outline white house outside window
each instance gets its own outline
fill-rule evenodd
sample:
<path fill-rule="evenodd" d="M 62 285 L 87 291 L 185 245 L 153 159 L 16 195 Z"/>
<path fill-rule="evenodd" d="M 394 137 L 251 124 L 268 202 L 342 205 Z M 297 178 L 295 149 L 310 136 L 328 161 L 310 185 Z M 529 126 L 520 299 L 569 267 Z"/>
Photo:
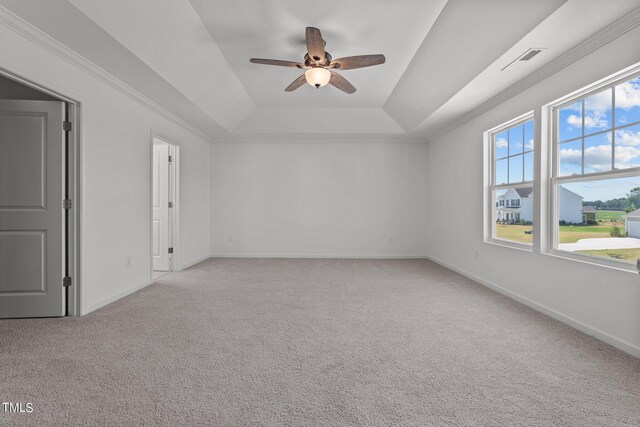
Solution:
<path fill-rule="evenodd" d="M 490 209 L 487 216 L 488 240 L 516 246 L 531 247 L 534 220 L 533 205 L 534 153 L 534 123 L 531 112 L 485 133 L 488 143 L 489 174 L 488 179 L 488 197 Z"/>
<path fill-rule="evenodd" d="M 640 255 L 640 71 L 636 68 L 589 90 L 551 106 L 553 156 L 552 171 L 552 197 L 553 217 L 551 243 L 555 251 L 611 265 L 636 262 Z"/>

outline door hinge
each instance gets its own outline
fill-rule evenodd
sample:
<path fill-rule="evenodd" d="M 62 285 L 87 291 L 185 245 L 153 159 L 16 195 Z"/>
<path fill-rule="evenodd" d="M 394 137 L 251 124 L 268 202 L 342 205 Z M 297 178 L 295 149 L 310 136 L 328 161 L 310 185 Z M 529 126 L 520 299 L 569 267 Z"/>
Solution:
<path fill-rule="evenodd" d="M 173 161 L 173 156 L 171 155 L 169 155 L 168 158 L 169 163 L 172 163 Z"/>
<path fill-rule="evenodd" d="M 63 278 L 63 282 L 62 283 L 63 287 L 68 287 L 72 285 L 72 278 L 68 276 L 67 276 Z"/>
<path fill-rule="evenodd" d="M 169 208 L 173 208 L 173 202 L 168 202 L 168 206 Z"/>
<path fill-rule="evenodd" d="M 63 209 L 65 209 L 67 210 L 72 208 L 72 200 L 68 199 L 64 199 L 63 202 Z"/>
<path fill-rule="evenodd" d="M 63 121 L 63 130 L 68 132 L 72 130 L 72 123 L 69 121 Z"/>
<path fill-rule="evenodd" d="M 173 249 L 171 246 L 169 249 L 168 247 L 168 252 L 169 254 L 173 254 Z"/>

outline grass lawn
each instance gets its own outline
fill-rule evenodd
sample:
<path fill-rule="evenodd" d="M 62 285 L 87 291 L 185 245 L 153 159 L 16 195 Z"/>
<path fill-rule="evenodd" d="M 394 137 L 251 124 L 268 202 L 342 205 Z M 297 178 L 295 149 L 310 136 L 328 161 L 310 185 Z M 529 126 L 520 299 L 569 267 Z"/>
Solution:
<path fill-rule="evenodd" d="M 600 225 L 591 225 L 587 226 L 577 225 L 567 225 L 559 226 L 560 234 L 560 243 L 574 243 L 581 239 L 590 238 L 606 238 L 610 237 L 609 233 L 613 223 L 605 223 Z M 524 233 L 534 228 L 530 225 L 514 225 L 496 224 L 496 238 L 525 243 L 532 243 L 532 235 Z M 624 224 L 616 223 L 619 227 L 624 228 Z"/>
<path fill-rule="evenodd" d="M 531 225 L 510 225 L 496 224 L 496 237 L 502 239 L 524 243 L 532 244 L 532 234 L 525 234 L 525 231 L 533 230 Z"/>
<path fill-rule="evenodd" d="M 586 226 L 578 225 L 563 225 L 559 226 L 559 243 L 574 243 L 581 239 L 590 238 L 606 238 L 610 237 L 609 233 L 614 223 L 605 223 L 600 225 L 590 225 Z M 618 227 L 624 228 L 624 224 L 616 223 Z"/>
<path fill-rule="evenodd" d="M 576 251 L 575 253 L 590 255 L 595 256 L 608 258 L 612 258 L 625 261 L 634 262 L 640 257 L 640 249 L 636 248 L 637 249 L 618 249 L 596 250 L 590 250 Z"/>
<path fill-rule="evenodd" d="M 598 210 L 596 214 L 596 219 L 608 222 L 614 221 L 617 222 L 623 222 L 622 216 L 627 212 L 621 211 Z"/>

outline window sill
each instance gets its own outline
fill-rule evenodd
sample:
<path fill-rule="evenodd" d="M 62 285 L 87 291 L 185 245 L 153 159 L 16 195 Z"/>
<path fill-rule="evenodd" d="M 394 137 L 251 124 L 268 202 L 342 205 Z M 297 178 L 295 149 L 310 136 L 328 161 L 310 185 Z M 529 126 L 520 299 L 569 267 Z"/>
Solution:
<path fill-rule="evenodd" d="M 580 262 L 594 266 L 601 267 L 634 274 L 634 275 L 638 275 L 635 264 L 626 263 L 619 261 L 610 260 L 603 258 L 586 255 L 576 254 L 567 251 L 555 250 L 550 250 L 546 252 L 541 252 L 542 255 L 545 255 L 568 260 Z"/>
<path fill-rule="evenodd" d="M 493 238 L 485 240 L 485 243 L 503 247 L 509 248 L 531 253 L 533 252 L 533 247 L 532 245 L 505 240 Z"/>

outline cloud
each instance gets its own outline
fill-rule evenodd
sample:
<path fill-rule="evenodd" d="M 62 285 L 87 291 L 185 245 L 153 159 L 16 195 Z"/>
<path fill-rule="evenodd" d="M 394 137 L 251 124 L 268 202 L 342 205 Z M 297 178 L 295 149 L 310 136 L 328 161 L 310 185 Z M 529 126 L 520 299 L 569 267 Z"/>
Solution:
<path fill-rule="evenodd" d="M 584 121 L 584 125 L 585 129 L 596 129 L 605 128 L 609 127 L 608 120 L 601 113 L 595 112 L 589 112 L 585 117 Z M 582 126 L 582 120 L 580 116 L 572 115 L 567 117 L 566 123 L 571 126 L 578 127 L 578 128 Z"/>
<path fill-rule="evenodd" d="M 608 111 L 611 110 L 612 100 L 612 93 L 610 88 L 606 90 L 585 98 L 585 112 L 588 116 L 591 113 L 593 113 L 601 116 Z"/>
<path fill-rule="evenodd" d="M 580 116 L 573 115 L 569 115 L 566 120 L 567 124 L 572 125 L 570 126 L 581 127 L 582 125 L 582 120 Z"/>
<path fill-rule="evenodd" d="M 585 168 L 593 169 L 595 172 L 611 170 L 611 146 L 607 145 L 600 145 L 596 146 L 588 147 L 584 150 L 584 156 Z M 564 164 L 570 164 L 581 167 L 582 163 L 582 150 L 578 149 L 569 148 L 560 150 L 560 161 Z"/>
<path fill-rule="evenodd" d="M 508 144 L 507 140 L 503 138 L 497 138 L 495 141 L 495 147 L 498 148 L 507 148 Z"/>
<path fill-rule="evenodd" d="M 584 152 L 584 156 L 585 168 L 590 168 L 597 172 L 611 170 L 611 145 L 598 145 L 585 148 Z"/>
<path fill-rule="evenodd" d="M 580 166 L 582 165 L 582 149 L 565 148 L 560 150 L 560 163 L 566 163 L 575 165 Z"/>
<path fill-rule="evenodd" d="M 616 167 L 623 169 L 640 166 L 640 148 L 631 147 L 625 146 L 617 146 L 615 152 Z"/>
<path fill-rule="evenodd" d="M 534 148 L 534 143 L 533 139 L 530 139 L 525 145 L 525 150 L 528 151 L 533 150 Z"/>
<path fill-rule="evenodd" d="M 634 79 L 617 86 L 616 89 L 616 107 L 621 108 L 627 110 L 631 109 L 635 107 L 640 107 L 640 77 L 637 77 Z"/>
<path fill-rule="evenodd" d="M 640 129 L 636 132 L 631 131 L 628 127 L 627 129 L 616 131 L 616 144 L 618 147 L 621 146 L 633 147 L 640 146 Z M 636 128 L 633 125 L 632 128 Z"/>

